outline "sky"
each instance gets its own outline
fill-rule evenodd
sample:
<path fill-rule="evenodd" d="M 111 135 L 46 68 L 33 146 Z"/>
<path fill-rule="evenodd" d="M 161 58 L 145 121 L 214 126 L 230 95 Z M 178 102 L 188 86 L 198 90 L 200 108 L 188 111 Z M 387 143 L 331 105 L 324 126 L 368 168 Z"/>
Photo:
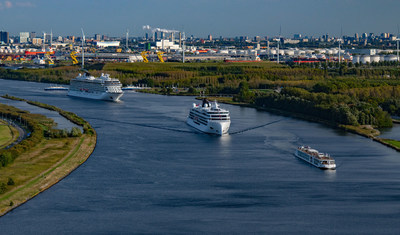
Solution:
<path fill-rule="evenodd" d="M 7 31 L 12 35 L 17 35 L 21 32 L 28 32 L 35 31 L 38 35 L 52 30 L 54 36 L 80 35 L 82 27 L 88 37 L 97 33 L 110 36 L 124 36 L 128 28 L 131 36 L 143 36 L 145 32 L 142 27 L 148 25 L 155 27 L 183 31 L 196 37 L 205 37 L 210 34 L 214 37 L 255 36 L 279 36 L 280 27 L 282 36 L 289 37 L 299 33 L 303 35 L 318 37 L 327 33 L 332 36 L 340 36 L 342 27 L 343 35 L 352 35 L 365 32 L 378 34 L 385 32 L 396 34 L 400 23 L 400 0 L 0 0 L 0 30 Z"/>

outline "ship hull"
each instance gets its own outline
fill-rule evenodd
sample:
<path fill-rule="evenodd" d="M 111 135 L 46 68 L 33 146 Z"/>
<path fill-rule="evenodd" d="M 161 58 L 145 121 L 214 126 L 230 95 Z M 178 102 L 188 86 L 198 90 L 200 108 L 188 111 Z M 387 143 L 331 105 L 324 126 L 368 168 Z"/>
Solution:
<path fill-rule="evenodd" d="M 102 100 L 116 102 L 118 102 L 123 94 L 124 93 L 118 93 L 100 92 L 96 92 L 98 93 L 93 92 L 89 92 L 73 91 L 69 90 L 68 92 L 68 96 L 83 98 L 89 99 Z"/>
<path fill-rule="evenodd" d="M 317 164 L 313 162 L 314 158 L 315 157 L 309 156 L 308 159 L 303 157 L 299 155 L 299 150 L 296 150 L 294 155 L 299 159 L 300 159 L 314 166 L 324 170 L 335 170 L 336 168 L 336 164 L 332 165 Z"/>
<path fill-rule="evenodd" d="M 216 122 L 212 121 L 209 121 L 207 125 L 202 124 L 190 118 L 187 118 L 187 124 L 193 127 L 202 132 L 210 134 L 219 135 L 227 135 L 230 127 L 230 121 L 220 121 Z"/>

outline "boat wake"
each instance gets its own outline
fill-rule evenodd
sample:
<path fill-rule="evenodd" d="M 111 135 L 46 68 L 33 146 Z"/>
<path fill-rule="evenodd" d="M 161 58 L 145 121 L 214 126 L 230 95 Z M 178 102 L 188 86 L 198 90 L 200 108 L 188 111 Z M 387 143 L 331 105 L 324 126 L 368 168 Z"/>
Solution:
<path fill-rule="evenodd" d="M 271 122 L 261 125 L 248 128 L 247 128 L 243 130 L 232 132 L 229 133 L 229 135 L 233 135 L 242 133 L 253 130 L 257 129 L 270 125 L 280 122 L 287 119 L 288 118 L 284 118 Z"/>
<path fill-rule="evenodd" d="M 203 134 L 195 131 L 193 131 L 183 130 L 171 128 L 159 126 L 150 125 L 142 123 L 137 123 L 120 121 L 104 119 L 100 118 L 85 118 L 89 120 L 91 119 L 93 120 L 97 120 L 109 122 L 122 124 L 138 126 L 142 127 L 146 127 L 151 128 L 165 130 L 177 132 L 184 133 L 199 134 Z"/>
<path fill-rule="evenodd" d="M 197 131 L 193 131 L 178 129 L 160 126 L 151 125 L 142 123 L 127 122 L 121 121 L 104 119 L 100 118 L 87 117 L 86 119 L 91 120 L 89 119 L 103 121 L 128 125 L 132 125 L 136 126 L 152 128 L 157 129 L 165 130 L 183 133 L 200 134 L 205 134 L 205 133 Z M 229 133 L 229 135 L 233 135 L 238 134 L 257 129 L 270 125 L 280 122 L 288 118 L 284 118 L 278 120 L 261 125 L 256 126 L 248 128 L 242 130 Z"/>

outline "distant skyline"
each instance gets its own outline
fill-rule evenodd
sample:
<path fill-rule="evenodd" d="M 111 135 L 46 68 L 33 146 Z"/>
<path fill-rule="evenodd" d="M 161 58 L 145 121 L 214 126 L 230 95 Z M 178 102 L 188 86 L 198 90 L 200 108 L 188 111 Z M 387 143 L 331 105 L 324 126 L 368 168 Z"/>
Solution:
<path fill-rule="evenodd" d="M 379 34 L 385 32 L 397 35 L 397 26 L 400 22 L 400 0 L 394 0 L 113 0 L 68 0 L 0 0 L 0 30 L 8 31 L 12 35 L 17 35 L 21 32 L 28 32 L 35 31 L 40 36 L 43 31 L 48 32 L 52 30 L 54 36 L 80 35 L 83 27 L 86 35 L 92 37 L 95 33 L 111 36 L 124 36 L 127 28 L 130 32 L 130 36 L 142 36 L 146 34 L 142 28 L 143 24 L 155 27 L 185 31 L 187 35 L 192 35 L 205 38 L 209 33 L 215 38 L 221 36 L 225 37 L 244 36 L 278 36 L 280 25 L 282 29 L 282 36 L 290 37 L 298 33 L 310 36 L 319 36 L 327 33 L 332 36 L 340 36 L 340 29 L 343 28 L 343 35 L 354 35 L 354 33 L 372 33 Z"/>

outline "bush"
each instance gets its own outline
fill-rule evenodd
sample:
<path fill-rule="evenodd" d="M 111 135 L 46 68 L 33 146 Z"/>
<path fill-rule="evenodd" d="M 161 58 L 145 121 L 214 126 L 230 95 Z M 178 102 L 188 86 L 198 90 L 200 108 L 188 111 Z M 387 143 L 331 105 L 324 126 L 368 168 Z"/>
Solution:
<path fill-rule="evenodd" d="M 9 186 L 14 185 L 15 185 L 15 183 L 12 178 L 9 178 L 7 184 L 7 185 L 11 185 Z"/>
<path fill-rule="evenodd" d="M 3 194 L 6 190 L 6 184 L 4 183 L 0 183 L 0 194 Z"/>

